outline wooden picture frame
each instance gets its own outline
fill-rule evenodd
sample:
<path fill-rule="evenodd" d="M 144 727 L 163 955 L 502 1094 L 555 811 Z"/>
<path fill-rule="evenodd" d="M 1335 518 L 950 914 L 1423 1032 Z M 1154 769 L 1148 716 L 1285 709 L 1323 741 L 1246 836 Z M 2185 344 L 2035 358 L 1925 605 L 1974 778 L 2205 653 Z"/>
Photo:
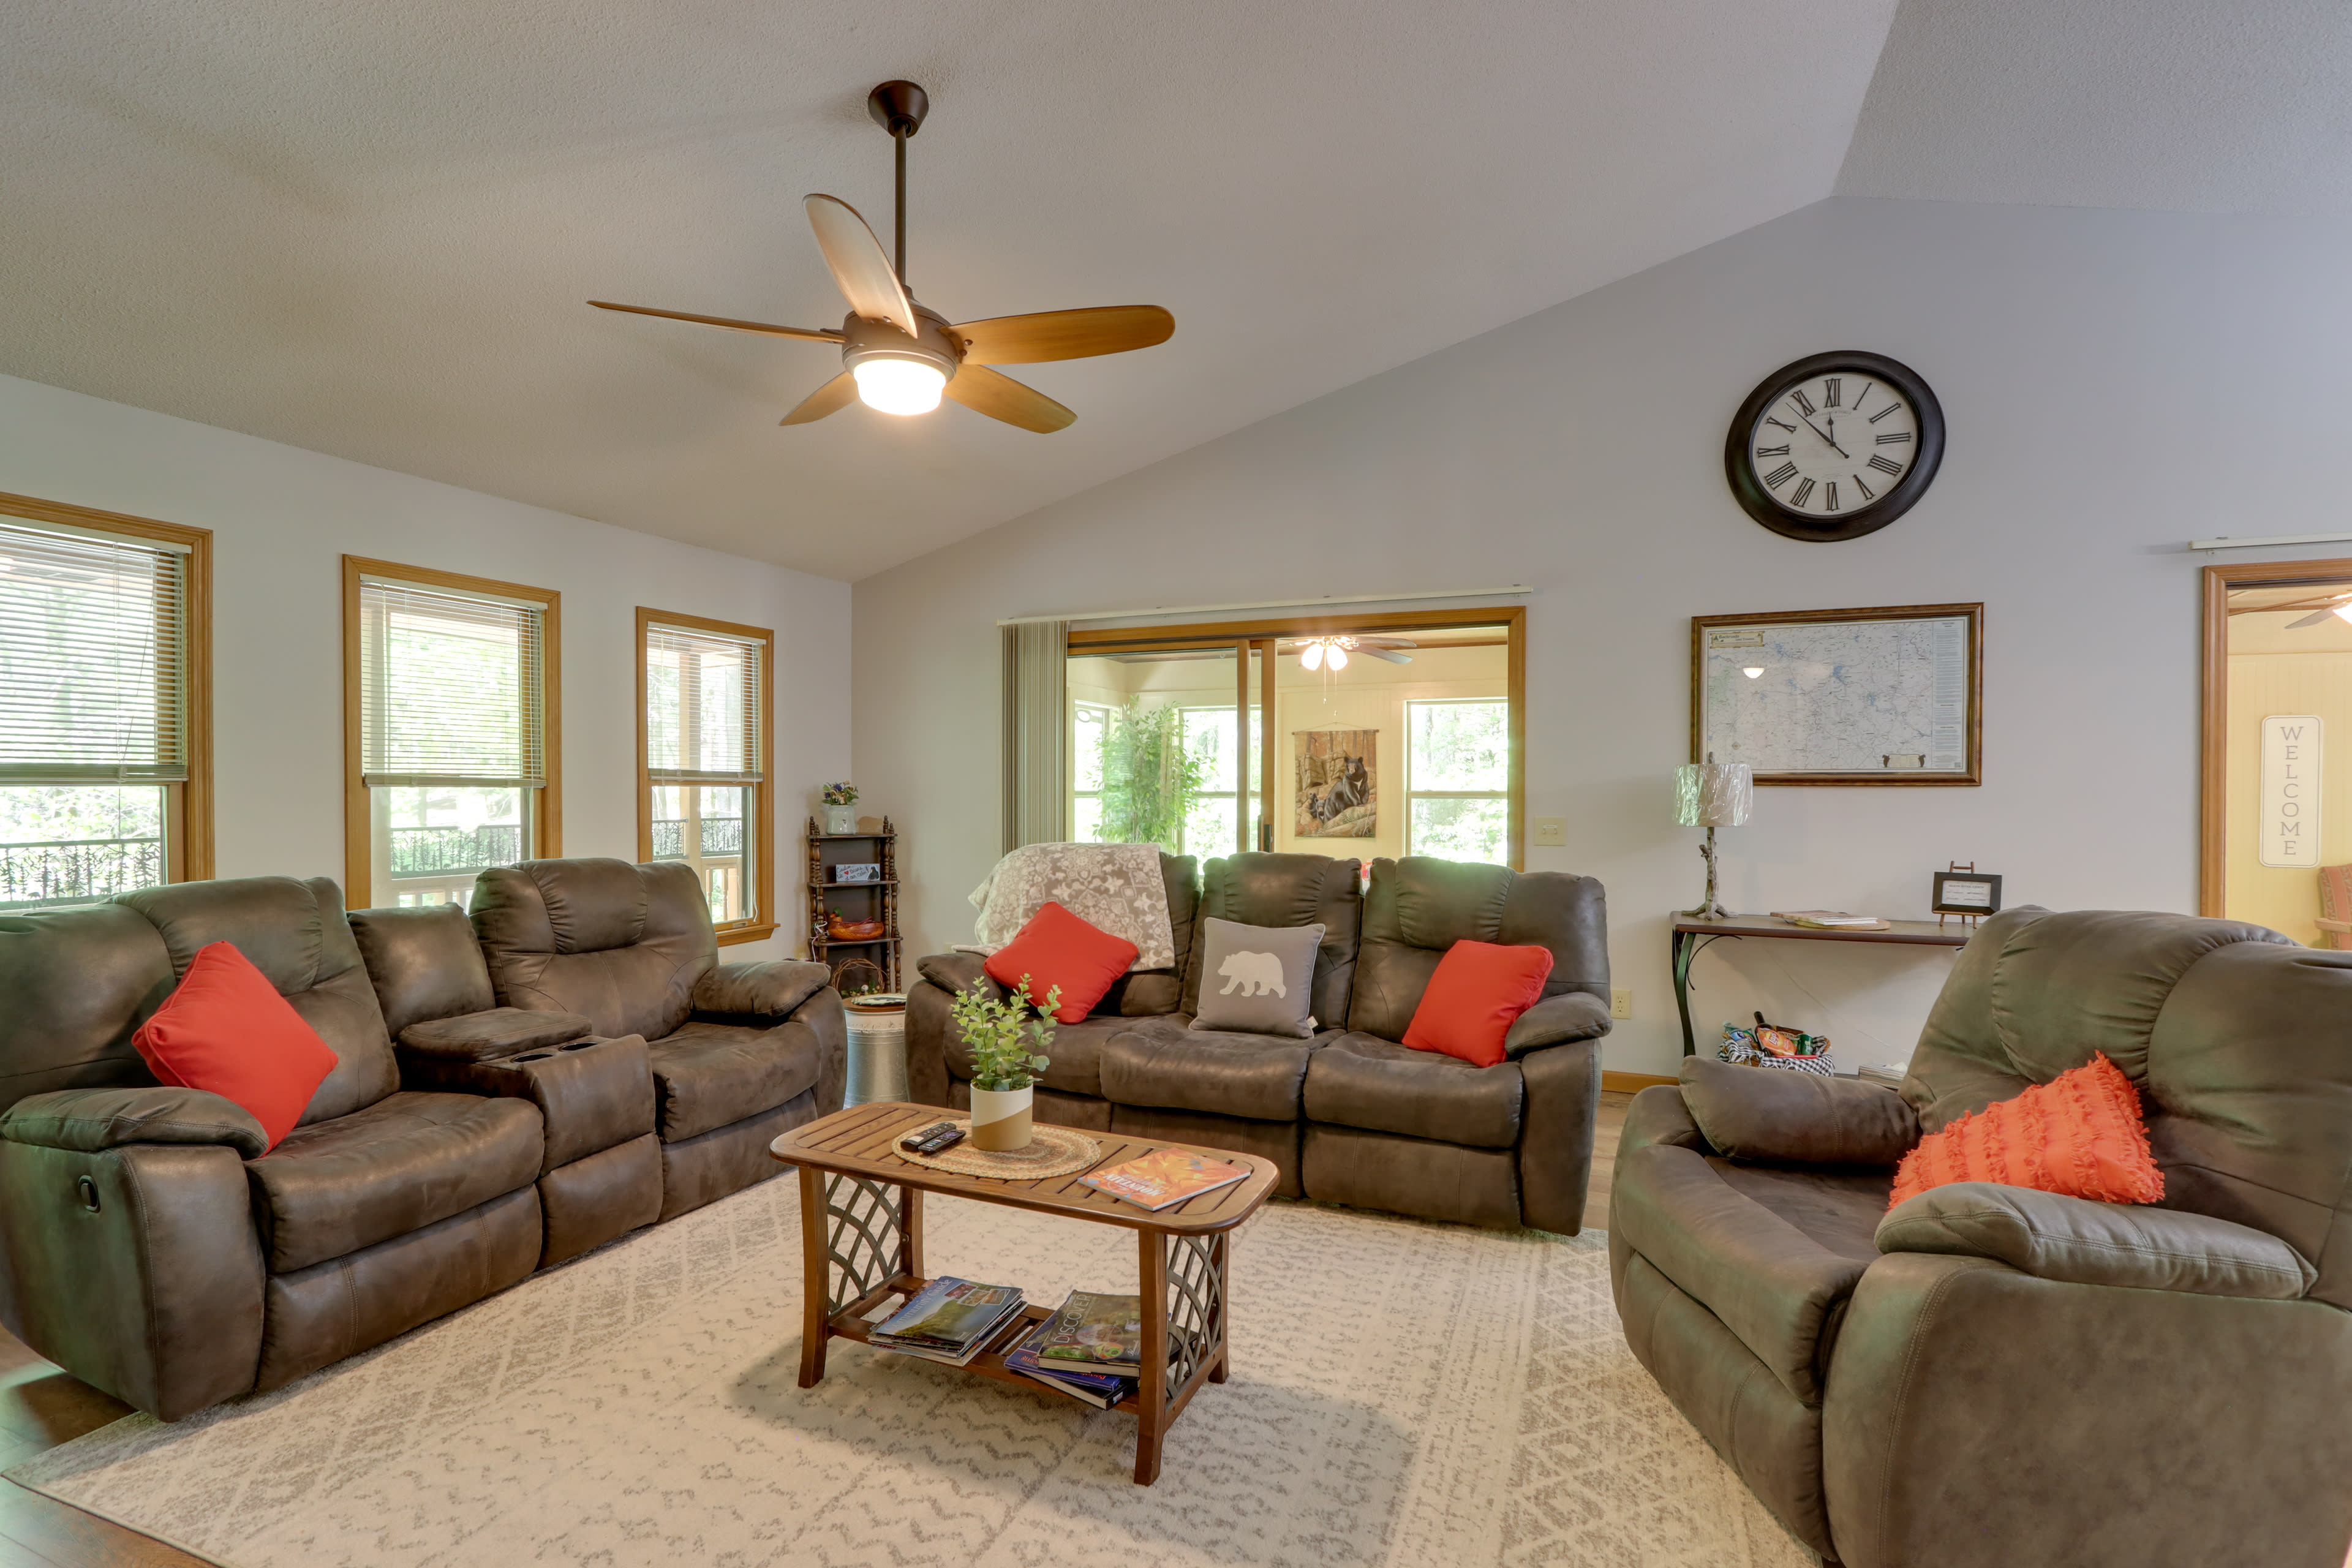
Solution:
<path fill-rule="evenodd" d="M 1969 871 L 1946 871 L 1934 874 L 1930 910 L 1940 915 L 1988 916 L 2001 911 L 2001 875 Z M 1981 902 L 1954 901 L 1948 895 L 1948 889 L 1954 884 L 1980 890 Z"/>
<path fill-rule="evenodd" d="M 1713 750 L 1718 762 L 1750 761 L 1758 785 L 1976 786 L 1982 782 L 1983 604 L 1975 603 L 1695 616 L 1691 624 L 1691 761 L 1703 762 Z M 1930 656 L 1946 659 L 1963 685 L 1948 717 L 1930 713 L 1931 737 L 1928 751 L 1898 754 L 1917 760 L 1907 764 L 1888 754 L 1880 767 L 1841 766 L 1790 767 L 1790 758 L 1734 755 L 1740 746 L 1729 738 L 1732 697 L 1720 689 L 1710 702 L 1710 654 L 1732 658 L 1739 646 L 1727 639 L 1754 637 L 1760 666 L 1770 668 L 1774 640 L 1808 627 L 1835 628 L 1893 622 L 1938 623 L 1952 627 L 1959 645 L 1957 649 Z M 1948 726 L 1950 744 L 1938 751 L 1931 738 Z M 1864 681 L 1880 680 L 1893 672 L 1864 670 Z M 1957 749 L 1953 765 L 1930 766 Z M 1938 706 L 1948 700 L 1931 691 L 1925 701 Z"/>

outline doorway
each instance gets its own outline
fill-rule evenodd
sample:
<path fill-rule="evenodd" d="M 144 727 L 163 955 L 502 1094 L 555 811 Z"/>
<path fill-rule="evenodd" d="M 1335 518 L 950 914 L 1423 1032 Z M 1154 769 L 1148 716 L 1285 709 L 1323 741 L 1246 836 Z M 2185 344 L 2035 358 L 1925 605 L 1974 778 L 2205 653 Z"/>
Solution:
<path fill-rule="evenodd" d="M 1414 855 L 1523 865 L 1524 607 L 1071 632 L 1067 648 L 1071 837 L 1084 841 L 1158 842 L 1171 852 L 1210 858 L 1246 848 L 1372 858 Z"/>
<path fill-rule="evenodd" d="M 2352 746 L 2352 560 L 2207 567 L 2200 865 L 2200 912 L 2268 926 L 2312 947 L 2352 947 L 2352 913 L 2341 894 L 2351 886 L 2352 749 L 2337 765 L 2332 752 Z"/>

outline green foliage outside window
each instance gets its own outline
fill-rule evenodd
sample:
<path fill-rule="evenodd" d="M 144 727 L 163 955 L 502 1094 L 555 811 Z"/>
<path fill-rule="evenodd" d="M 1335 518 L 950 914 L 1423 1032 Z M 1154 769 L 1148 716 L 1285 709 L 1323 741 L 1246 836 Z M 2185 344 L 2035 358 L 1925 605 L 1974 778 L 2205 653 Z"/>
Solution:
<path fill-rule="evenodd" d="M 1203 763 L 1185 744 L 1182 710 L 1171 706 L 1147 710 L 1131 699 L 1105 730 L 1102 742 L 1101 816 L 1097 839 L 1106 843 L 1157 843 L 1171 853 L 1179 853 L 1186 814 L 1202 785 Z"/>

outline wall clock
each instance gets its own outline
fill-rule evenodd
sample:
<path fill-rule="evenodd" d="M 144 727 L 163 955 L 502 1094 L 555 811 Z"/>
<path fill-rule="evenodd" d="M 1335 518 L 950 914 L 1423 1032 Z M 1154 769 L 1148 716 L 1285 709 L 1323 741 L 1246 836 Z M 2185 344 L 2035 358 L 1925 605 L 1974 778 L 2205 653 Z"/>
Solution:
<path fill-rule="evenodd" d="M 1935 477 L 1944 446 L 1944 420 L 1938 403 L 1922 378 L 1897 361 L 1857 351 L 1838 351 L 1801 359 L 1776 371 L 1751 393 L 1732 422 L 1726 447 L 1727 477 L 1743 509 L 1759 523 L 1789 538 L 1822 542 L 1857 539 L 1895 521 L 1919 500 Z"/>

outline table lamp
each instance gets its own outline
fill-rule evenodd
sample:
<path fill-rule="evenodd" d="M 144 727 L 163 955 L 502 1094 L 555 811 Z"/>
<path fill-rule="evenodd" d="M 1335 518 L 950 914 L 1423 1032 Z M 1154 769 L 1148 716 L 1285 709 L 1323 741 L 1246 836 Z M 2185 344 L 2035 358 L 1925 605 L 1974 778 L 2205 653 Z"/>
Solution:
<path fill-rule="evenodd" d="M 1683 764 L 1676 769 L 1676 820 L 1679 826 L 1706 827 L 1706 837 L 1701 852 L 1706 867 L 1706 896 L 1700 907 L 1681 912 L 1685 918 L 1717 920 L 1730 918 L 1718 901 L 1715 835 L 1717 826 L 1743 825 L 1749 816 L 1753 801 L 1752 772 L 1748 763 L 1717 763 L 1711 751 L 1704 763 Z"/>

